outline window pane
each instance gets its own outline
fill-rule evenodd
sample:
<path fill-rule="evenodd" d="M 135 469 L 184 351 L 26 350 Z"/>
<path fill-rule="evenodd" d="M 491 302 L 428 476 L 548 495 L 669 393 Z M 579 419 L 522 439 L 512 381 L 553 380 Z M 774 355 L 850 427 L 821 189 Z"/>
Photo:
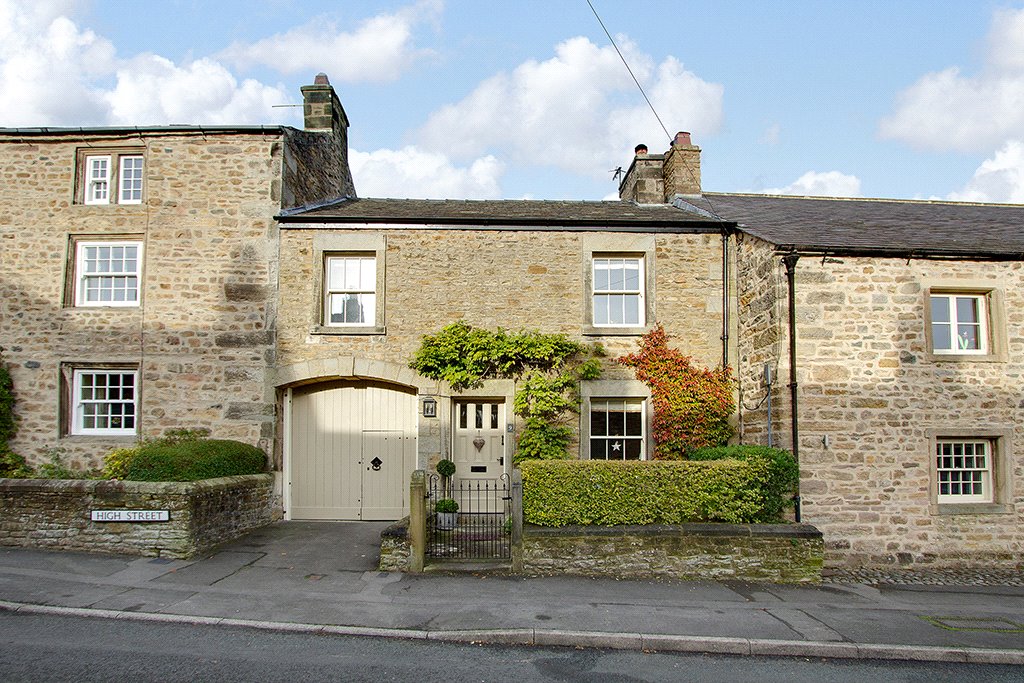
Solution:
<path fill-rule="evenodd" d="M 628 290 L 639 291 L 640 287 L 639 266 L 639 261 L 635 260 L 628 260 L 624 265 L 624 289 Z"/>
<path fill-rule="evenodd" d="M 949 298 L 944 296 L 934 296 L 931 298 L 932 318 L 932 322 L 945 322 L 947 323 L 951 321 L 950 314 L 950 305 Z"/>
<path fill-rule="evenodd" d="M 595 259 L 594 264 L 594 291 L 606 291 L 608 288 L 609 277 L 608 279 L 607 261 Z"/>
<path fill-rule="evenodd" d="M 978 312 L 978 306 L 979 300 L 975 297 L 957 297 L 956 301 L 957 321 L 960 323 L 976 323 L 979 321 Z"/>
<path fill-rule="evenodd" d="M 640 298 L 638 295 L 629 294 L 622 297 L 623 305 L 623 316 L 625 324 L 630 325 L 639 325 L 639 320 Z"/>
<path fill-rule="evenodd" d="M 498 404 L 491 404 L 491 429 L 498 429 Z"/>
<path fill-rule="evenodd" d="M 475 404 L 475 428 L 480 429 L 483 427 L 483 404 Z"/>
<path fill-rule="evenodd" d="M 606 436 L 608 433 L 608 426 L 607 411 L 596 408 L 591 411 L 591 436 Z"/>
<path fill-rule="evenodd" d="M 459 426 L 462 430 L 467 428 L 467 414 L 468 406 L 465 404 L 459 404 Z"/>

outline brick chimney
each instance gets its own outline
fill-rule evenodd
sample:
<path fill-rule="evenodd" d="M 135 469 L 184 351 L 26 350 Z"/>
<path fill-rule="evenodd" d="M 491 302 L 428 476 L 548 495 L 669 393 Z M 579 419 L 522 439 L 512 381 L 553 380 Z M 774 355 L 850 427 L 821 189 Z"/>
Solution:
<path fill-rule="evenodd" d="M 678 132 L 670 149 L 664 154 L 637 154 L 620 184 L 619 195 L 621 200 L 644 204 L 669 203 L 676 194 L 697 195 L 701 194 L 700 169 L 700 148 L 692 144 L 689 132 Z"/>
<path fill-rule="evenodd" d="M 304 105 L 304 129 L 310 131 L 327 131 L 332 130 L 338 132 L 348 128 L 349 122 L 346 114 L 334 89 L 330 84 L 326 74 L 321 72 L 314 78 L 314 84 L 301 87 Z"/>

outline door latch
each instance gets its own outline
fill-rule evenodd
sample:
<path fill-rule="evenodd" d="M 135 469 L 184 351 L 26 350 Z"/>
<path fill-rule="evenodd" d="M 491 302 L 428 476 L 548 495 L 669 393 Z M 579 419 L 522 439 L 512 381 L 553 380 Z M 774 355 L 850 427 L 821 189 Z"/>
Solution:
<path fill-rule="evenodd" d="M 379 457 L 374 457 L 370 462 L 371 466 L 374 471 L 379 471 L 383 462 Z"/>

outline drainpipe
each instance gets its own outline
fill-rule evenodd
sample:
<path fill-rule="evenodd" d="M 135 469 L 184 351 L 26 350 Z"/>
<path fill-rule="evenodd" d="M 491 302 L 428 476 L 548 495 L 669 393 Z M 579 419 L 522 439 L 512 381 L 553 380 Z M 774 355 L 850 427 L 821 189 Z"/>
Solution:
<path fill-rule="evenodd" d="M 799 469 L 798 393 L 797 372 L 796 324 L 795 295 L 795 275 L 799 254 L 792 252 L 785 255 L 782 259 L 786 269 L 788 292 L 789 353 L 790 379 L 789 383 L 791 403 L 791 431 L 792 453 Z M 794 498 L 796 523 L 801 521 L 801 501 L 798 477 L 796 494 Z"/>
<path fill-rule="evenodd" d="M 729 251 L 728 247 L 729 243 L 729 234 L 727 229 L 723 228 L 722 233 L 722 306 L 723 310 L 722 315 L 722 365 L 723 369 L 728 366 L 729 324 L 729 300 L 728 296 L 729 288 L 729 266 L 728 259 Z"/>

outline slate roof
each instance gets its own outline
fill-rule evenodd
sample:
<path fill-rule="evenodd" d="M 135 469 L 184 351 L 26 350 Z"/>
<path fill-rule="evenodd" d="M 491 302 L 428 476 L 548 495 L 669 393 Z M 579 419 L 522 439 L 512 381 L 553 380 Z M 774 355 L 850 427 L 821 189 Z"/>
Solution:
<path fill-rule="evenodd" d="M 701 198 L 687 198 L 688 203 L 704 211 L 710 211 L 738 224 L 740 230 L 777 245 L 780 249 L 817 253 L 939 256 L 1024 259 L 1024 205 L 1016 205 L 900 200 L 824 198 L 715 193 L 707 193 Z"/>
<path fill-rule="evenodd" d="M 534 229 L 554 228 L 563 229 L 611 228 L 679 232 L 721 232 L 724 222 L 711 216 L 681 210 L 668 204 L 651 205 L 617 201 L 452 200 L 344 198 L 320 206 L 304 207 L 283 211 L 277 219 L 284 225 L 296 223 L 385 223 L 480 227 L 529 226 Z"/>

